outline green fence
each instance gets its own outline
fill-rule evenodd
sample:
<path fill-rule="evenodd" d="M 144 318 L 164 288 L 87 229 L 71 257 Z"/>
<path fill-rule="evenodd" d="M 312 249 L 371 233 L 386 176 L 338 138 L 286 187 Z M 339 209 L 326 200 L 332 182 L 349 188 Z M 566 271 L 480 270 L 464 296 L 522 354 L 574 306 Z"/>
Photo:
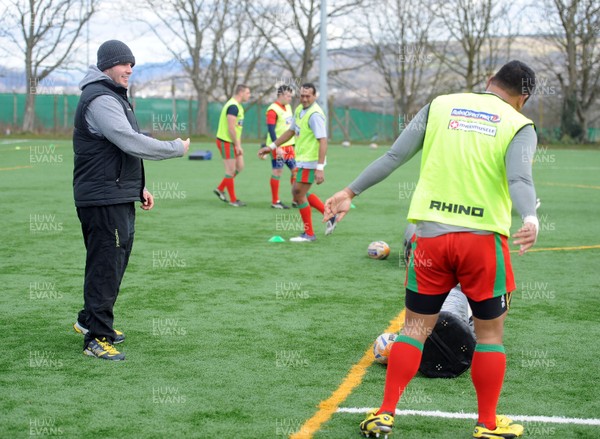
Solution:
<path fill-rule="evenodd" d="M 182 137 L 194 132 L 196 127 L 197 104 L 195 100 L 147 98 L 135 98 L 134 102 L 136 115 L 142 130 L 158 136 L 167 136 Z M 330 118 L 330 137 L 337 142 L 348 138 L 353 141 L 393 140 L 393 116 L 347 108 L 336 107 Z M 69 132 L 72 128 L 74 113 L 79 99 L 78 95 L 37 94 L 35 110 L 36 118 L 36 130 L 47 132 Z M 0 93 L 0 125 L 4 131 L 9 128 L 17 132 L 22 126 L 26 95 L 22 94 Z M 265 111 L 269 105 L 253 103 L 245 106 L 244 138 L 261 139 L 266 138 Z M 208 128 L 210 133 L 216 133 L 220 113 L 223 103 L 210 103 L 208 110 Z"/>
<path fill-rule="evenodd" d="M 588 137 L 589 141 L 595 143 L 600 142 L 600 128 L 588 128 Z"/>
<path fill-rule="evenodd" d="M 142 130 L 156 136 L 177 137 L 186 137 L 196 130 L 197 103 L 195 100 L 147 98 L 136 98 L 134 102 L 136 115 Z M 338 141 L 349 139 L 353 141 L 381 142 L 393 140 L 393 115 L 370 112 L 349 108 L 335 107 L 330 115 L 329 125 L 331 139 Z M 36 130 L 44 132 L 66 133 L 72 130 L 74 112 L 79 99 L 79 95 L 39 94 L 36 98 Z M 24 94 L 0 93 L 0 127 L 4 133 L 8 129 L 18 132 L 22 124 L 26 97 Z M 254 103 L 245 106 L 244 137 L 248 139 L 262 139 L 266 137 L 265 112 L 269 105 Z M 210 103 L 208 110 L 208 133 L 216 133 L 220 113 L 223 103 Z M 549 141 L 560 141 L 559 128 L 550 129 L 542 129 L 541 135 Z M 589 139 L 593 142 L 600 142 L 600 128 L 589 128 Z"/>

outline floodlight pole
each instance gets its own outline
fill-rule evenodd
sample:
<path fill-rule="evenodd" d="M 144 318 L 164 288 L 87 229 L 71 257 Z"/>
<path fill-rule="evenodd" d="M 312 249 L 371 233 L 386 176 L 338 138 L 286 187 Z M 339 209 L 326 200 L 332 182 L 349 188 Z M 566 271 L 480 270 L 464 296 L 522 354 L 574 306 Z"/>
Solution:
<path fill-rule="evenodd" d="M 325 113 L 326 118 L 325 119 L 327 124 L 328 118 L 328 101 L 327 78 L 328 73 L 327 68 L 328 59 L 327 56 L 327 5 L 326 0 L 321 0 L 321 6 L 320 4 L 321 11 L 320 34 L 320 55 L 319 78 L 319 96 L 318 100 L 319 104 Z"/>

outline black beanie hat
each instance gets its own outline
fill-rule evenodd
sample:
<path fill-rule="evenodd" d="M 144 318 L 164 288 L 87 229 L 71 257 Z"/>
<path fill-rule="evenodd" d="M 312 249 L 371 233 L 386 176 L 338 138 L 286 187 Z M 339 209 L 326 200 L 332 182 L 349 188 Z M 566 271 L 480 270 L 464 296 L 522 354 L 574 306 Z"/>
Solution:
<path fill-rule="evenodd" d="M 106 70 L 116 65 L 128 63 L 135 65 L 135 59 L 129 47 L 123 42 L 116 40 L 110 40 L 103 43 L 99 48 L 97 54 L 97 66 L 100 71 Z"/>

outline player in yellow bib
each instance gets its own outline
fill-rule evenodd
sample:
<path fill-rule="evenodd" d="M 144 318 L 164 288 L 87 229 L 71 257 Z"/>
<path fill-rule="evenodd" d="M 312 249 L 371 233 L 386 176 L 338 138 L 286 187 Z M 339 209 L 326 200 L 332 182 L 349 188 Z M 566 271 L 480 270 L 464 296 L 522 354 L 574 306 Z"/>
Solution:
<path fill-rule="evenodd" d="M 365 435 L 386 435 L 392 431 L 396 406 L 404 390 L 419 369 L 424 342 L 436 323 L 442 305 L 450 290 L 459 282 L 472 310 L 477 341 L 472 363 L 471 374 L 478 401 L 478 420 L 473 433 L 474 438 L 513 438 L 523 435 L 523 426 L 495 413 L 507 366 L 502 334 L 512 292 L 516 288 L 509 255 L 508 240 L 513 203 L 524 222 L 513 236 L 523 255 L 536 241 L 539 224 L 536 214 L 536 195 L 531 174 L 537 139 L 532 121 L 521 114 L 521 109 L 534 91 L 535 77 L 534 71 L 520 61 L 510 61 L 489 79 L 484 93 L 463 93 L 437 97 L 417 114 L 386 154 L 374 162 L 353 182 L 326 202 L 325 219 L 336 213 L 340 221 L 349 210 L 352 198 L 385 178 L 422 149 L 420 176 L 409 208 L 408 219 L 417 225 L 411 240 L 411 255 L 406 269 L 405 324 L 390 352 L 382 406 L 366 416 L 359 429 Z M 455 437 L 460 434 L 449 430 L 444 436 Z"/>
<path fill-rule="evenodd" d="M 294 124 L 267 147 L 262 148 L 257 152 L 260 158 L 274 150 L 280 155 L 280 147 L 290 140 L 295 134 L 296 138 L 296 158 L 298 169 L 296 180 L 293 186 L 293 192 L 294 200 L 297 204 L 304 224 L 304 233 L 297 237 L 291 238 L 291 242 L 311 242 L 317 240 L 313 229 L 311 207 L 324 214 L 324 206 L 321 200 L 314 194 L 308 193 L 313 182 L 320 184 L 324 182 L 324 171 L 327 146 L 327 138 L 325 114 L 316 101 L 316 87 L 311 83 L 304 83 L 300 89 L 300 99 L 301 103 L 294 112 Z M 336 226 L 336 219 L 333 215 L 327 222 L 325 234 L 330 234 Z"/>
<path fill-rule="evenodd" d="M 277 88 L 277 99 L 268 108 L 266 112 L 266 121 L 268 132 L 265 145 L 274 141 L 292 126 L 294 116 L 290 103 L 293 96 L 293 89 L 287 85 L 283 85 Z M 279 185 L 284 165 L 290 169 L 291 173 L 290 181 L 293 186 L 296 176 L 295 145 L 295 139 L 293 137 L 281 145 L 280 156 L 277 156 L 276 151 L 272 151 L 271 158 L 272 174 L 270 179 L 270 183 L 272 198 L 271 207 L 278 209 L 288 209 L 290 207 L 280 201 L 279 196 Z"/>
<path fill-rule="evenodd" d="M 234 186 L 234 178 L 243 170 L 244 166 L 243 151 L 241 143 L 241 139 L 244 119 L 244 109 L 242 104 L 248 101 L 251 95 L 250 88 L 245 85 L 241 84 L 236 86 L 235 95 L 226 103 L 221 112 L 218 127 L 216 143 L 224 162 L 225 172 L 225 176 L 217 188 L 213 191 L 221 201 L 227 202 L 228 201 L 225 195 L 225 188 L 229 194 L 229 205 L 236 207 L 242 207 L 247 204 L 237 199 Z"/>

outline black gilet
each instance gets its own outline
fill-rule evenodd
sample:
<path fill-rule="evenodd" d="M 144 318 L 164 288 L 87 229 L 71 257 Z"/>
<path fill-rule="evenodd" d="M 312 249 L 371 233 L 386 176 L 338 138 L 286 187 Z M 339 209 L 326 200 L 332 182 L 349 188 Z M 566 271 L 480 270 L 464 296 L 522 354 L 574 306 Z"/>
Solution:
<path fill-rule="evenodd" d="M 104 137 L 93 134 L 89 129 L 85 119 L 85 115 L 89 105 L 96 98 L 102 95 L 109 95 L 115 97 L 122 106 L 125 114 L 131 126 L 136 132 L 140 132 L 132 107 L 127 97 L 127 89 L 105 80 L 87 84 L 83 89 L 75 115 L 75 125 L 73 137 L 74 159 L 74 170 L 73 185 L 75 205 L 81 207 L 112 205 L 142 200 L 142 193 L 145 183 L 143 164 L 141 159 L 125 153 L 114 144 Z"/>

